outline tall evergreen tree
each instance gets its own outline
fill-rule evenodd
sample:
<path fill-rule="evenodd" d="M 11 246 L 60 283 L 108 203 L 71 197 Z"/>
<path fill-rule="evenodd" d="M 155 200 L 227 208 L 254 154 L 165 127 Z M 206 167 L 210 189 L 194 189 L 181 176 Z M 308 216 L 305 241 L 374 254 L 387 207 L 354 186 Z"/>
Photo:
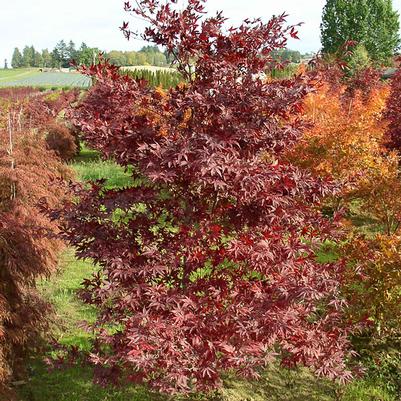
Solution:
<path fill-rule="evenodd" d="M 86 50 L 88 47 L 86 43 L 84 42 L 82 42 L 79 50 L 80 51 Z"/>
<path fill-rule="evenodd" d="M 33 67 L 37 66 L 35 64 L 35 54 L 37 53 L 33 45 L 30 47 L 30 51 L 31 59 L 32 59 L 31 66 Z"/>
<path fill-rule="evenodd" d="M 56 68 L 61 68 L 61 57 L 57 49 L 55 47 L 51 53 L 51 67 Z"/>
<path fill-rule="evenodd" d="M 17 68 L 22 67 L 22 56 L 18 48 L 15 48 L 13 54 L 11 64 L 13 68 Z"/>
<path fill-rule="evenodd" d="M 33 66 L 36 67 L 43 67 L 43 59 L 41 53 L 37 51 L 34 52 L 34 57 Z"/>
<path fill-rule="evenodd" d="M 76 49 L 75 44 L 71 39 L 67 47 L 67 50 L 69 62 L 70 64 L 73 60 L 77 61 L 78 56 L 78 52 Z"/>
<path fill-rule="evenodd" d="M 83 65 L 89 66 L 96 62 L 98 54 L 100 53 L 100 49 L 96 48 L 92 48 L 88 47 L 85 43 L 82 43 L 78 52 L 77 60 L 78 64 Z"/>
<path fill-rule="evenodd" d="M 44 49 L 43 51 L 42 49 L 42 63 L 43 67 L 51 67 L 52 65 L 52 56 L 48 49 Z"/>
<path fill-rule="evenodd" d="M 400 43 L 399 32 L 399 16 L 397 12 L 393 10 L 392 4 L 392 0 L 327 0 L 323 12 L 321 27 L 321 34 L 323 53 L 335 53 L 348 41 L 354 41 L 365 46 L 371 59 L 376 62 L 383 63 L 387 63 L 391 58 L 397 49 Z"/>
<path fill-rule="evenodd" d="M 62 67 L 65 68 L 69 67 L 69 55 L 68 48 L 64 40 L 60 40 L 56 45 L 52 53 L 53 63 L 53 67 L 60 68 Z"/>
<path fill-rule="evenodd" d="M 25 46 L 23 50 L 22 61 L 22 66 L 25 67 L 29 67 L 33 66 L 34 60 L 34 51 L 33 46 L 29 47 L 30 46 Z"/>
<path fill-rule="evenodd" d="M 155 46 L 149 45 L 145 46 L 143 46 L 140 51 L 140 52 L 147 53 L 155 53 L 160 52 L 158 46 L 154 45 Z"/>

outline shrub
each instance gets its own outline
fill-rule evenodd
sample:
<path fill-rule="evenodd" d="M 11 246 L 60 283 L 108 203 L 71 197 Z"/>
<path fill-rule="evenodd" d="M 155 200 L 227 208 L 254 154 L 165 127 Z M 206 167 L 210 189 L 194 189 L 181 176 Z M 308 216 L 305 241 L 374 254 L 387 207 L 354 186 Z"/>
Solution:
<path fill-rule="evenodd" d="M 367 68 L 358 71 L 350 77 L 345 81 L 347 88 L 345 93 L 347 98 L 352 98 L 360 94 L 362 97 L 362 101 L 369 102 L 373 92 L 376 90 L 380 90 L 386 88 L 386 86 L 381 80 L 381 73 L 376 69 L 372 67 Z"/>
<path fill-rule="evenodd" d="M 44 131 L 49 124 L 53 124 L 58 117 L 63 113 L 65 109 L 77 101 L 79 94 L 78 90 L 72 90 L 67 92 L 63 91 L 58 91 L 50 93 L 43 93 L 24 99 L 21 103 L 21 108 L 23 112 L 23 117 L 22 125 L 27 129 L 36 128 Z"/>
<path fill-rule="evenodd" d="M 368 52 L 363 44 L 358 44 L 353 48 L 347 64 L 348 66 L 349 74 L 352 76 L 356 74 L 361 71 L 365 70 L 371 66 L 371 61 Z"/>
<path fill-rule="evenodd" d="M 400 229 L 401 223 L 401 182 L 398 167 L 398 156 L 390 154 L 381 169 L 377 169 L 375 174 L 359 188 L 358 194 L 361 207 L 365 214 L 375 219 L 378 223 L 381 233 L 366 235 L 358 234 L 351 237 L 342 252 L 349 262 L 347 285 L 344 289 L 348 295 L 351 314 L 357 319 L 363 316 L 371 321 L 370 334 L 386 339 L 392 336 L 399 336 L 401 332 L 401 309 L 400 305 L 401 283 L 401 276 L 399 271 L 401 243 Z"/>
<path fill-rule="evenodd" d="M 371 175 L 370 179 L 365 181 L 358 189 L 358 196 L 361 202 L 363 210 L 369 215 L 373 216 L 379 223 L 381 227 L 381 231 L 390 236 L 399 232 L 401 221 L 401 182 L 398 164 L 399 164 L 399 158 L 397 154 L 392 152 L 387 155 L 383 152 L 381 160 L 381 165 L 377 165 L 375 170 Z"/>
<path fill-rule="evenodd" d="M 78 127 L 73 124 L 68 120 L 63 121 L 65 122 L 66 126 L 71 134 L 73 136 L 75 145 L 77 150 L 76 151 L 76 156 L 81 150 L 81 131 Z"/>
<path fill-rule="evenodd" d="M 388 393 L 392 395 L 396 399 L 401 397 L 401 355 L 399 350 L 400 345 L 399 338 L 397 339 L 392 338 L 391 340 L 387 342 L 382 339 L 375 339 L 367 347 L 364 343 L 364 347 L 361 351 L 361 355 L 367 367 L 367 376 L 379 383 L 381 387 L 385 388 Z"/>
<path fill-rule="evenodd" d="M 24 99 L 29 96 L 34 95 L 38 93 L 38 89 L 30 87 L 20 87 L 16 88 L 0 88 L 0 98 L 16 101 L 16 100 L 20 100 Z"/>
<path fill-rule="evenodd" d="M 47 235 L 56 232 L 56 225 L 50 222 L 40 211 L 38 205 L 39 200 L 44 196 L 51 206 L 61 205 L 65 197 L 65 189 L 62 184 L 62 180 L 70 175 L 67 169 L 48 152 L 43 138 L 29 131 L 15 132 L 9 127 L 9 131 L 0 130 L 0 339 L 0 387 L 5 386 L 11 378 L 23 375 L 27 352 L 35 345 L 42 334 L 47 330 L 52 308 L 41 298 L 36 290 L 36 280 L 40 277 L 47 276 L 56 270 L 58 254 L 62 247 L 61 242 Z"/>
<path fill-rule="evenodd" d="M 362 318 L 370 320 L 370 333 L 382 339 L 399 335 L 401 327 L 400 317 L 401 313 L 401 280 L 399 268 L 401 261 L 401 238 L 399 234 L 379 234 L 370 238 L 357 236 L 348 242 L 343 252 L 348 258 L 349 264 L 347 285 L 344 289 L 349 301 L 349 307 L 350 318 L 358 320 Z"/>
<path fill-rule="evenodd" d="M 46 142 L 49 148 L 55 152 L 63 161 L 67 161 L 72 159 L 77 153 L 76 138 L 73 136 L 68 128 L 60 123 L 55 122 L 46 126 Z"/>
<path fill-rule="evenodd" d="M 315 250 L 326 235 L 334 235 L 332 227 L 311 205 L 333 191 L 331 183 L 318 180 L 283 160 L 283 152 L 297 142 L 302 134 L 303 125 L 299 115 L 304 97 L 311 90 L 303 76 L 269 82 L 257 78 L 272 61 L 270 51 L 285 47 L 288 36 L 296 36 L 295 27 L 285 28 L 285 16 L 274 17 L 266 24 L 256 21 L 245 21 L 241 27 L 225 31 L 223 15 L 203 18 L 203 1 L 190 0 L 184 10 L 176 11 L 173 0 L 164 3 L 142 0 L 139 8 L 125 7 L 151 23 L 143 38 L 178 54 L 178 70 L 188 82 L 166 92 L 119 74 L 118 69 L 105 62 L 84 70 L 98 81 L 73 113 L 73 123 L 82 129 L 85 141 L 107 158 L 112 156 L 121 166 L 132 166 L 133 176 L 142 186 L 108 190 L 98 181 L 90 190 L 77 188 L 78 203 L 68 203 L 58 213 L 64 233 L 81 258 L 93 258 L 100 271 L 85 281 L 81 296 L 84 301 L 98 307 L 98 320 L 94 328 L 97 339 L 92 355 L 98 381 L 102 383 L 120 378 L 149 383 L 152 387 L 168 392 L 184 392 L 208 390 L 220 385 L 222 371 L 232 370 L 245 377 L 258 377 L 258 370 L 278 357 L 286 367 L 301 364 L 314 368 L 317 374 L 345 379 L 351 377 L 345 366 L 348 328 L 343 323 L 339 283 L 342 270 L 342 263 L 318 264 Z M 190 72 L 194 57 L 196 74 Z M 126 36 L 132 35 L 124 24 Z"/>

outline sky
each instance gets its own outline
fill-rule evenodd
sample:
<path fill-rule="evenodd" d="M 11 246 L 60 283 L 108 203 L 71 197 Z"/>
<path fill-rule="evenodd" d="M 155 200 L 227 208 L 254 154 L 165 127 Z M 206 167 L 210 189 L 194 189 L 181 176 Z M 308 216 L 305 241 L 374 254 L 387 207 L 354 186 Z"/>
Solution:
<path fill-rule="evenodd" d="M 84 42 L 89 46 L 96 47 L 106 51 L 114 50 L 138 50 L 145 44 L 138 40 L 126 41 L 119 29 L 124 20 L 131 21 L 132 27 L 142 27 L 142 22 L 131 18 L 123 9 L 124 0 L 13 0 L 0 0 L 0 64 L 1 68 L 6 57 L 11 62 L 12 53 L 15 47 L 22 49 L 25 45 L 33 45 L 38 51 L 47 48 L 51 51 L 57 42 L 62 39 L 67 41 L 72 40 L 77 44 Z M 288 22 L 292 24 L 303 22 L 299 30 L 300 41 L 290 41 L 288 47 L 302 52 L 317 51 L 320 47 L 320 33 L 319 29 L 324 0 L 209 0 L 206 7 L 212 12 L 223 10 L 225 16 L 230 19 L 230 25 L 235 25 L 245 18 L 250 17 L 261 17 L 266 20 L 274 14 L 285 12 L 289 15 Z M 393 6 L 401 15 L 401 0 L 393 0 Z"/>

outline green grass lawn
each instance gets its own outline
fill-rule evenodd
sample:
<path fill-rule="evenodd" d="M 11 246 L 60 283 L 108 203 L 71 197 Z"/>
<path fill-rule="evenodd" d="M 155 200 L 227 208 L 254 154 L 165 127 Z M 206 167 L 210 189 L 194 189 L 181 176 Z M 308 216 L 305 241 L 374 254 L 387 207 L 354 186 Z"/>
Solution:
<path fill-rule="evenodd" d="M 129 172 L 124 171 L 122 168 L 112 161 L 107 161 L 101 160 L 97 152 L 89 149 L 83 146 L 79 155 L 71 165 L 76 174 L 78 181 L 93 181 L 101 179 L 106 179 L 106 187 L 111 188 L 119 188 L 131 185 L 133 182 L 130 176 Z"/>
<path fill-rule="evenodd" d="M 18 69 L 0 69 L 0 85 L 5 85 L 6 83 L 28 78 L 40 74 L 39 70 L 36 67 L 35 69 L 31 68 L 20 68 Z"/>
<path fill-rule="evenodd" d="M 396 401 L 397 398 L 390 395 L 385 391 L 383 383 L 378 382 L 373 378 L 355 381 L 349 385 L 340 387 L 331 382 L 316 378 L 305 369 L 300 369 L 291 371 L 273 366 L 265 372 L 260 382 L 252 382 L 226 377 L 224 388 L 216 394 L 208 396 L 196 395 L 186 399 L 196 401 Z M 27 383 L 17 388 L 20 401 L 160 401 L 183 400 L 179 397 L 168 398 L 151 392 L 140 386 L 128 386 L 118 389 L 104 389 L 92 383 L 92 369 L 84 366 L 76 366 L 68 369 L 48 372 L 38 356 L 32 358 L 30 365 L 30 377 Z M 77 299 L 76 294 L 83 279 L 97 269 L 90 261 L 77 261 L 71 248 L 63 254 L 60 261 L 60 272 L 49 280 L 38 283 L 42 293 L 54 306 L 57 312 L 57 323 L 53 328 L 53 334 L 62 344 L 75 345 L 85 350 L 89 347 L 90 335 L 82 330 L 79 325 L 80 320 L 93 321 L 97 312 L 92 308 L 83 304 Z M 83 181 L 93 179 L 107 178 L 107 187 L 119 187 L 133 184 L 129 174 L 112 162 L 100 160 L 97 153 L 84 147 L 79 157 L 71 164 L 75 171 L 79 180 Z M 335 251 L 329 246 L 318 256 L 321 263 L 335 260 Z"/>
<path fill-rule="evenodd" d="M 78 327 L 77 322 L 84 321 L 93 322 L 96 317 L 96 313 L 94 309 L 89 306 L 82 303 L 76 296 L 76 292 L 85 277 L 88 277 L 96 270 L 92 263 L 85 261 L 78 261 L 75 257 L 73 250 L 70 249 L 63 253 L 60 262 L 60 271 L 50 279 L 39 283 L 42 294 L 53 304 L 57 314 L 57 321 L 53 329 L 55 337 L 63 344 L 68 345 L 75 345 L 84 350 L 89 349 L 89 343 L 90 335 Z"/>

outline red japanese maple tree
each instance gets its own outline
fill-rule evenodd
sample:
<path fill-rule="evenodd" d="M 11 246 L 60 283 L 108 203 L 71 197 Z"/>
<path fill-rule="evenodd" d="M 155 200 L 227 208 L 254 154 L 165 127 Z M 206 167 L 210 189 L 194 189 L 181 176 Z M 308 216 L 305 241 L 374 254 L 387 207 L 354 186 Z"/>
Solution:
<path fill-rule="evenodd" d="M 396 72 L 391 81 L 391 90 L 390 95 L 387 101 L 387 105 L 386 110 L 385 117 L 389 124 L 388 128 L 387 137 L 387 147 L 394 150 L 401 151 L 401 68 L 398 68 L 397 72 Z"/>
<path fill-rule="evenodd" d="M 99 378 L 127 377 L 166 392 L 186 392 L 210 389 L 221 385 L 221 373 L 230 369 L 246 377 L 258 377 L 258 370 L 278 358 L 286 367 L 302 364 L 313 368 L 321 376 L 348 378 L 344 360 L 348 351 L 347 330 L 342 320 L 343 302 L 340 295 L 341 264 L 318 264 L 315 250 L 332 229 L 314 207 L 321 197 L 334 191 L 332 185 L 315 179 L 307 173 L 281 160 L 283 151 L 294 145 L 302 135 L 301 106 L 305 95 L 311 90 L 305 78 L 298 76 L 290 80 L 265 81 L 261 73 L 272 64 L 271 51 L 286 46 L 288 35 L 296 36 L 296 27 L 285 27 L 286 15 L 277 16 L 265 24 L 260 20 L 247 20 L 240 27 L 225 29 L 222 13 L 207 18 L 202 0 L 190 0 L 180 12 L 175 7 L 176 1 L 138 0 L 135 7 L 126 2 L 126 10 L 150 22 L 142 38 L 168 49 L 176 57 L 176 66 L 187 81 L 167 92 L 149 87 L 145 83 L 119 74 L 116 67 L 104 62 L 86 70 L 98 82 L 72 114 L 73 123 L 80 127 L 88 144 L 107 158 L 112 157 L 122 166 L 132 166 L 133 186 L 109 191 L 99 181 L 89 189 L 77 189 L 79 202 L 69 204 L 58 214 L 65 234 L 81 258 L 92 258 L 101 269 L 83 284 L 82 299 L 98 308 L 99 314 L 94 328 L 97 334 L 97 346 L 92 355 Z M 132 35 L 126 22 L 123 27 L 127 36 Z"/>

